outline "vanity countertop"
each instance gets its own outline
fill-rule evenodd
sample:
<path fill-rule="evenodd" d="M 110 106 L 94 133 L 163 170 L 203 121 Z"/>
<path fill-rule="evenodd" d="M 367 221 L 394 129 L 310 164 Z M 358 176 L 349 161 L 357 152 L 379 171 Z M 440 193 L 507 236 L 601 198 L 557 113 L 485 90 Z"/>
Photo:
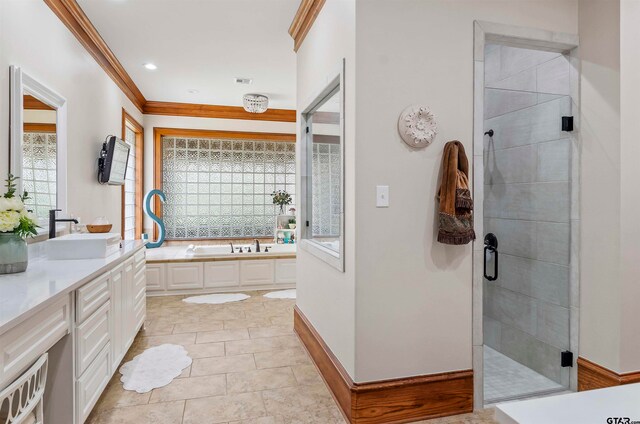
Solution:
<path fill-rule="evenodd" d="M 0 335 L 42 309 L 85 284 L 94 278 L 107 271 L 117 263 L 121 262 L 135 254 L 139 250 L 144 248 L 144 242 L 139 241 L 123 241 L 119 251 L 105 258 L 95 259 L 67 260 L 48 260 L 42 249 L 32 249 L 39 250 L 39 254 L 33 255 L 31 251 L 27 270 L 22 273 L 6 275 L 0 275 Z"/>

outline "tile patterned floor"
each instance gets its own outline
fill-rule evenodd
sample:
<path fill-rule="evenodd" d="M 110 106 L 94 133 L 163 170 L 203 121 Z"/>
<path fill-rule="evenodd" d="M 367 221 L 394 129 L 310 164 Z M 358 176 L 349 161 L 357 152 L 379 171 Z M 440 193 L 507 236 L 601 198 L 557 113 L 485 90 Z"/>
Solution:
<path fill-rule="evenodd" d="M 282 299 L 265 299 L 262 292 L 247 292 L 253 297 L 241 302 L 219 305 L 187 304 L 181 301 L 182 296 L 148 298 L 146 327 L 137 337 L 124 361 L 128 361 L 148 347 L 171 343 L 183 345 L 193 359 L 192 365 L 170 384 L 144 394 L 123 390 L 117 373 L 109 384 L 88 420 L 88 424 L 334 424 L 345 422 L 331 395 L 293 330 L 293 307 L 296 300 Z M 419 422 L 433 424 L 494 424 L 492 409 L 475 413 Z"/>
<path fill-rule="evenodd" d="M 484 394 L 486 403 L 498 402 L 503 400 L 529 396 L 535 394 L 566 390 L 563 386 L 555 382 L 493 349 L 485 345 L 484 348 Z"/>

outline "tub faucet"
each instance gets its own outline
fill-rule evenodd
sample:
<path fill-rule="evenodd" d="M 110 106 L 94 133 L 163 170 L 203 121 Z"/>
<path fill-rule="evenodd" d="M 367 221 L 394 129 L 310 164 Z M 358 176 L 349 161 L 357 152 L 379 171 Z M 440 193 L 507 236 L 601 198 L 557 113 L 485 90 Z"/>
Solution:
<path fill-rule="evenodd" d="M 256 250 L 255 250 L 258 254 L 261 250 L 260 249 L 260 244 L 258 239 L 255 239 L 256 246 Z"/>
<path fill-rule="evenodd" d="M 234 248 L 232 242 L 229 243 L 231 247 L 231 253 L 235 253 L 234 250 Z"/>
<path fill-rule="evenodd" d="M 76 219 L 57 219 L 56 216 L 56 211 L 61 211 L 61 209 L 53 209 L 49 211 L 49 238 L 51 239 L 55 238 L 56 234 L 56 223 L 59 222 L 73 222 L 78 225 L 78 220 Z"/>

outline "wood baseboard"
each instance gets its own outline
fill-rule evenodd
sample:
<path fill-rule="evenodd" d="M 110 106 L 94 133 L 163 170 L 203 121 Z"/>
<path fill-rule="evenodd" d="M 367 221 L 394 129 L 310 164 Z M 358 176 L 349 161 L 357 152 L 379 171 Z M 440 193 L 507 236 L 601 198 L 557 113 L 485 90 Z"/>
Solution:
<path fill-rule="evenodd" d="M 580 357 L 577 359 L 578 373 L 578 391 L 583 391 L 604 388 L 640 382 L 640 372 L 635 372 L 619 374 L 586 359 Z"/>
<path fill-rule="evenodd" d="M 347 421 L 353 424 L 399 423 L 473 412 L 473 370 L 457 371 L 389 380 L 361 383 L 354 383 L 346 371 L 302 312 L 296 307 L 294 311 L 294 328 L 315 363 L 341 409 Z"/>

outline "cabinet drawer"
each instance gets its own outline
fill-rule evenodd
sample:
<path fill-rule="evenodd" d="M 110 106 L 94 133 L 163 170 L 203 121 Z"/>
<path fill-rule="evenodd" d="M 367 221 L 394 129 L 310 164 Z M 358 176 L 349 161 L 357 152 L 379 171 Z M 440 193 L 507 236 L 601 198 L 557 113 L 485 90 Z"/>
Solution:
<path fill-rule="evenodd" d="M 87 284 L 76 290 L 76 322 L 81 323 L 91 315 L 95 311 L 99 308 L 110 298 L 109 283 L 110 273 L 105 273 Z"/>
<path fill-rule="evenodd" d="M 134 276 L 133 285 L 134 293 L 137 295 L 141 290 L 145 290 L 146 288 L 146 270 L 144 266 L 142 268 L 138 270 Z"/>
<path fill-rule="evenodd" d="M 143 248 L 134 255 L 134 263 L 136 270 L 137 271 L 140 267 L 144 265 L 146 258 L 146 248 Z"/>
<path fill-rule="evenodd" d="M 146 318 L 146 297 L 141 298 L 135 305 L 134 309 L 135 329 L 140 329 Z"/>
<path fill-rule="evenodd" d="M 231 287 L 238 286 L 240 282 L 240 269 L 238 261 L 221 261 L 219 262 L 208 262 L 204 263 L 204 287 L 208 288 L 223 287 Z"/>
<path fill-rule="evenodd" d="M 194 289 L 203 287 L 203 267 L 202 263 L 168 263 L 166 268 L 167 278 L 167 289 L 171 290 L 180 289 Z"/>
<path fill-rule="evenodd" d="M 37 313 L 33 316 L 0 336 L 0 387 L 3 387 L 33 362 L 44 352 L 48 351 L 56 342 L 69 333 L 71 325 L 70 297 L 66 296 L 54 304 Z"/>
<path fill-rule="evenodd" d="M 76 365 L 77 375 L 81 375 L 98 355 L 104 347 L 110 340 L 109 324 L 111 303 L 107 302 L 95 312 L 84 322 L 76 328 Z"/>
<path fill-rule="evenodd" d="M 278 259 L 275 263 L 275 282 L 278 284 L 292 284 L 296 282 L 296 259 Z"/>
<path fill-rule="evenodd" d="M 76 383 L 76 409 L 79 422 L 84 423 L 109 381 L 111 376 L 110 355 L 110 346 L 108 343 L 102 350 Z"/>
<path fill-rule="evenodd" d="M 244 260 L 240 262 L 240 269 L 241 285 L 244 286 L 261 285 L 274 284 L 274 260 Z"/>
<path fill-rule="evenodd" d="M 164 270 L 165 268 L 164 264 L 146 264 L 146 287 L 148 291 L 156 291 L 165 289 L 165 274 Z"/>

